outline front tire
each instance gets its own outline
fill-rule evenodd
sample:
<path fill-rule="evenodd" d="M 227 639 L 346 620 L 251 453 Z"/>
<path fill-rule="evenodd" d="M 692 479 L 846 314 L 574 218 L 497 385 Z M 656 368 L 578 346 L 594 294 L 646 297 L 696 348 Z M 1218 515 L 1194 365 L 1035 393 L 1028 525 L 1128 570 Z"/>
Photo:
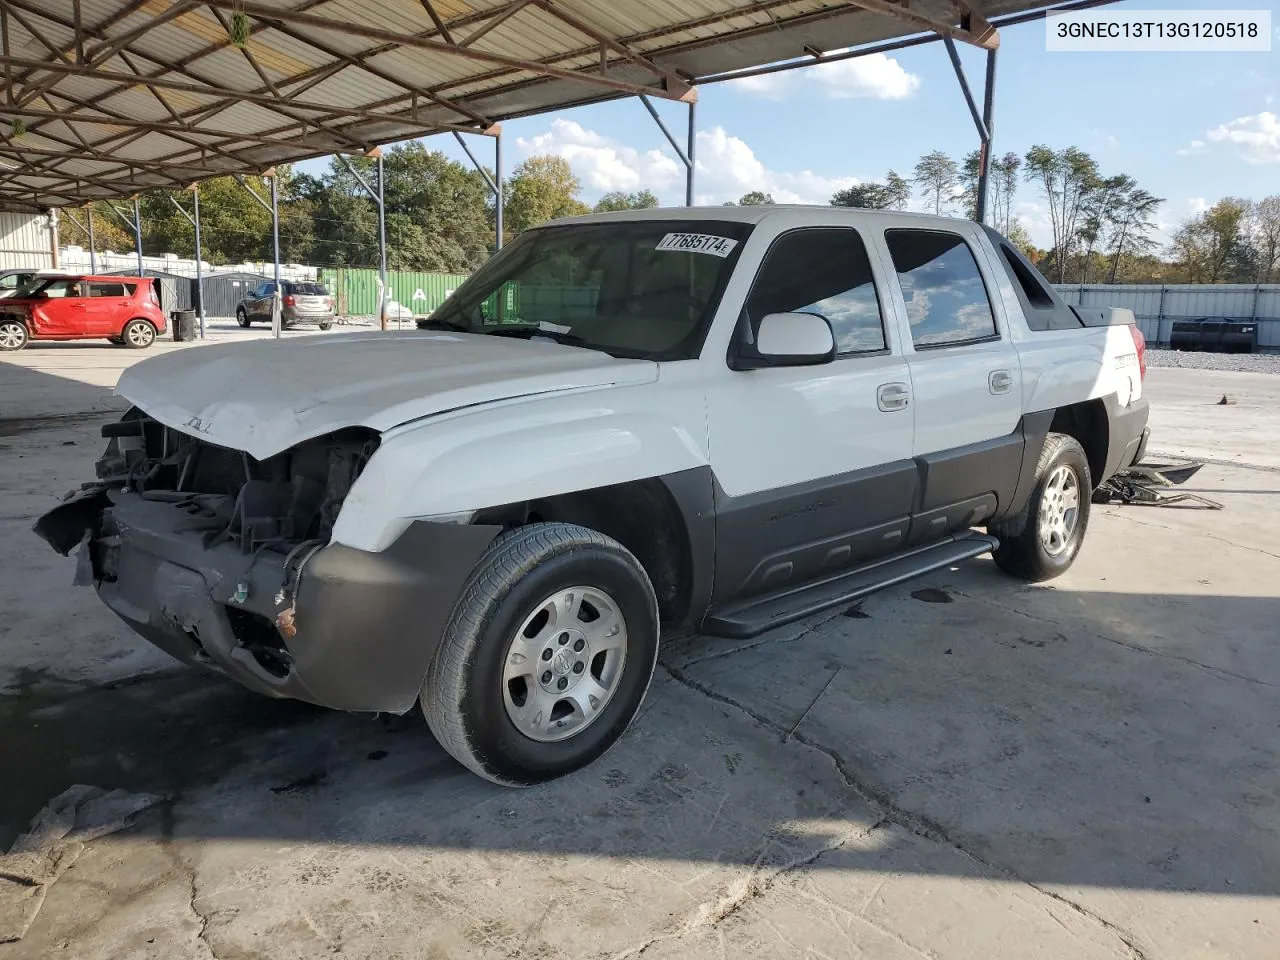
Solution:
<path fill-rule="evenodd" d="M 1035 485 L 1022 511 L 990 527 L 990 532 L 999 538 L 1000 545 L 993 556 L 998 567 L 1008 574 L 1030 582 L 1038 582 L 1058 577 L 1071 566 L 1083 542 L 1090 515 L 1092 483 L 1087 457 L 1078 440 L 1065 434 L 1050 433 L 1046 437 L 1036 469 Z"/>
<path fill-rule="evenodd" d="M 237 321 L 240 327 L 245 328 L 250 328 L 251 322 L 243 308 L 238 308 L 236 314 Z"/>
<path fill-rule="evenodd" d="M 0 351 L 11 352 L 23 349 L 29 341 L 28 331 L 23 323 L 17 320 L 10 319 L 0 322 Z"/>
<path fill-rule="evenodd" d="M 444 749 L 476 774 L 498 784 L 523 787 L 571 773 L 597 759 L 622 736 L 640 708 L 656 663 L 659 629 L 657 602 L 652 585 L 640 562 L 617 541 L 587 528 L 563 523 L 538 523 L 506 532 L 494 540 L 475 567 L 456 606 L 422 688 L 420 702 L 430 728 Z"/>

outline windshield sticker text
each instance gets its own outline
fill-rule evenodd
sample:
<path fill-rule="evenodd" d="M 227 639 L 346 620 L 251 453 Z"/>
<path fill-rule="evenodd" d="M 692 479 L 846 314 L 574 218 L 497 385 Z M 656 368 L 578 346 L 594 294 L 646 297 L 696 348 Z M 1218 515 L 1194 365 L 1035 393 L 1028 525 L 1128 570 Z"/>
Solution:
<path fill-rule="evenodd" d="M 668 233 L 657 245 L 655 249 L 661 251 L 684 251 L 708 254 L 723 258 L 728 257 L 737 244 L 737 240 L 711 235 L 680 233 Z"/>

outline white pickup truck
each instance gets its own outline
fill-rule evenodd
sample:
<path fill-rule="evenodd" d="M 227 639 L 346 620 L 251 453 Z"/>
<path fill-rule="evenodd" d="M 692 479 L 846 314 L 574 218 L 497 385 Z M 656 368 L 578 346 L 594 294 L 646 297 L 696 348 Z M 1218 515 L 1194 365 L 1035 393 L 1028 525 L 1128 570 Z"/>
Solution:
<path fill-rule="evenodd" d="M 744 637 L 847 603 L 874 590 L 989 551 L 1002 571 L 1032 581 L 1067 570 L 1082 545 L 1094 487 L 1141 456 L 1146 438 L 1143 340 L 1128 311 L 1069 308 L 1002 236 L 970 222 L 879 211 L 766 206 L 632 212 L 562 221 L 526 233 L 484 266 L 416 331 L 333 335 L 178 351 L 131 367 L 117 388 L 135 407 L 103 431 L 109 441 L 95 480 L 38 521 L 36 530 L 64 554 L 79 547 L 79 577 L 141 635 L 181 660 L 211 667 L 260 692 L 352 711 L 406 712 L 419 702 L 441 745 L 477 774 L 504 784 L 533 784 L 587 765 L 618 739 L 636 714 L 655 666 L 661 628 Z"/>

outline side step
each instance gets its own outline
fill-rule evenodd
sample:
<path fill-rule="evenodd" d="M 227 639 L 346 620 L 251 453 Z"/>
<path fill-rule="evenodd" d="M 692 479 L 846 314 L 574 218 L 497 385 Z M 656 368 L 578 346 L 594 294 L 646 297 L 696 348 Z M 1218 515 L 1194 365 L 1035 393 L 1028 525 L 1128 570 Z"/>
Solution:
<path fill-rule="evenodd" d="M 1000 544 L 996 538 L 971 532 L 884 559 L 826 580 L 755 598 L 710 611 L 702 626 L 702 633 L 730 638 L 749 638 L 769 630 L 821 612 L 943 567 L 993 551 Z"/>

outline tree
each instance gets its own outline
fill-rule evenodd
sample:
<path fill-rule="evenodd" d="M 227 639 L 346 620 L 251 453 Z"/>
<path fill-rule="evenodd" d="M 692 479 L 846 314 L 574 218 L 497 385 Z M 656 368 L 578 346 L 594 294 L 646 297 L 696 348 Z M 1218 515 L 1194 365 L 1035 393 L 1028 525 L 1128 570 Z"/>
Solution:
<path fill-rule="evenodd" d="M 901 211 L 907 209 L 911 196 L 911 188 L 909 183 L 891 168 L 886 175 L 885 188 L 888 192 L 889 200 L 887 208 Z"/>
<path fill-rule="evenodd" d="M 941 214 L 944 208 L 950 204 L 951 199 L 959 180 L 959 171 L 955 162 L 941 151 L 934 151 L 921 158 L 914 168 L 913 182 L 921 189 L 921 195 L 930 202 L 935 214 Z"/>
<path fill-rule="evenodd" d="M 981 176 L 981 151 L 975 150 L 965 155 L 960 165 L 959 182 L 963 191 L 961 195 L 965 217 L 976 221 L 978 217 L 978 195 Z"/>
<path fill-rule="evenodd" d="M 594 212 L 599 213 L 635 209 L 645 209 L 654 208 L 659 205 L 657 197 L 650 190 L 646 189 L 638 192 L 628 194 L 622 191 L 614 191 L 604 194 L 594 207 Z"/>
<path fill-rule="evenodd" d="M 770 194 L 760 191 L 751 191 L 744 195 L 739 199 L 738 204 L 743 206 L 752 205 L 769 205 L 774 204 L 774 200 Z"/>
<path fill-rule="evenodd" d="M 1109 219 L 1108 244 L 1110 263 L 1108 282 L 1115 284 L 1122 259 L 1126 256 L 1142 256 L 1150 252 L 1156 245 L 1151 235 L 1155 228 L 1153 217 L 1163 200 L 1138 187 L 1131 178 L 1126 178 L 1129 187 L 1121 194 Z"/>
<path fill-rule="evenodd" d="M 1215 283 L 1237 278 L 1249 266 L 1247 225 L 1251 204 L 1245 199 L 1226 197 L 1201 214 L 1184 222 L 1173 237 L 1170 251 L 1179 272 L 1189 283 Z"/>
<path fill-rule="evenodd" d="M 1000 158 L 996 158 L 991 161 L 990 183 L 992 214 L 992 222 L 998 230 L 1007 236 L 1014 224 L 1012 211 L 1022 160 L 1016 153 L 1009 152 Z"/>
<path fill-rule="evenodd" d="M 80 245 L 88 250 L 89 244 L 87 217 L 92 209 L 95 249 L 99 252 L 126 252 L 134 249 L 134 239 L 132 233 L 126 231 L 119 217 L 108 208 L 108 201 L 95 201 L 83 209 L 68 212 L 76 218 L 74 222 L 71 216 L 59 217 L 59 233 L 63 243 Z M 75 221 L 85 226 L 82 231 Z"/>
<path fill-rule="evenodd" d="M 1052 253 L 1058 276 L 1058 282 L 1065 282 L 1067 261 L 1077 238 L 1077 228 L 1085 198 L 1099 183 L 1097 164 L 1087 153 L 1073 146 L 1057 151 L 1045 145 L 1035 145 L 1026 155 L 1025 176 L 1028 181 L 1038 183 L 1049 207 L 1053 241 Z"/>
<path fill-rule="evenodd" d="M 589 208 L 576 197 L 582 186 L 564 158 L 552 155 L 533 156 L 518 165 L 506 187 L 506 221 L 513 233 L 518 233 L 551 220 L 590 212 Z"/>
<path fill-rule="evenodd" d="M 831 197 L 830 204 L 834 206 L 875 209 L 888 209 L 894 199 L 888 185 L 868 181 L 839 190 Z"/>
<path fill-rule="evenodd" d="M 1256 202 L 1253 206 L 1251 221 L 1251 230 L 1255 247 L 1258 253 L 1258 265 L 1257 282 L 1263 283 L 1272 282 L 1280 275 L 1280 195 L 1272 195 Z"/>

